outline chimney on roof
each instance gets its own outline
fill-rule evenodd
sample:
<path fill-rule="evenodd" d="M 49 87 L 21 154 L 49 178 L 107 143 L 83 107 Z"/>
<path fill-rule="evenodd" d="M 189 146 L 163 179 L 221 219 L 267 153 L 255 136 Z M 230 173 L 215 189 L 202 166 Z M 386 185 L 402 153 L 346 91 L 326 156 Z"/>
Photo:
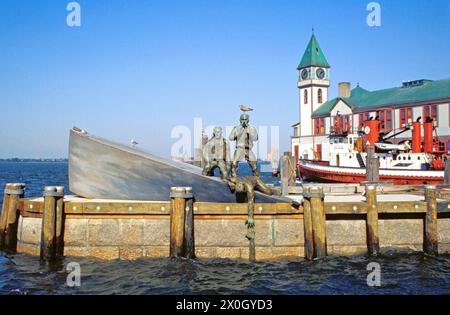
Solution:
<path fill-rule="evenodd" d="M 341 82 L 339 83 L 338 84 L 338 97 L 350 97 L 350 90 L 351 86 L 350 82 Z"/>

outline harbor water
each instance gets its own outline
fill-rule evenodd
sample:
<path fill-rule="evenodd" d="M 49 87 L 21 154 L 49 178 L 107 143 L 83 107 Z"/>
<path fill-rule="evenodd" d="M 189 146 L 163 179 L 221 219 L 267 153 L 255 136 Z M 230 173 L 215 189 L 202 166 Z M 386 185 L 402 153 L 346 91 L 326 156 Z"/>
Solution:
<path fill-rule="evenodd" d="M 181 260 L 163 259 L 143 259 L 135 261 L 102 261 L 88 258 L 66 257 L 60 264 L 51 266 L 40 264 L 39 258 L 23 254 L 12 255 L 0 252 L 0 294 L 246 294 L 450 294 L 450 255 L 442 255 L 438 257 L 429 257 L 422 253 L 404 252 L 391 252 L 387 250 L 379 257 L 369 258 L 364 255 L 352 257 L 329 257 L 320 261 L 308 261 L 301 259 L 289 260 L 249 262 L 242 260 L 212 259 Z M 14 163 L 0 162 L 0 188 L 9 182 L 22 182 L 27 184 L 26 196 L 40 196 L 45 185 L 61 185 L 67 187 L 67 163 Z M 66 282 L 69 271 L 65 269 L 69 263 L 77 263 L 80 267 L 81 280 L 79 287 L 69 287 Z M 372 274 L 374 265 L 379 267 L 379 282 L 374 284 Z M 269 173 L 264 173 L 263 178 L 266 182 L 277 183 L 278 179 L 272 178 Z M 243 166 L 243 173 L 249 170 Z"/>

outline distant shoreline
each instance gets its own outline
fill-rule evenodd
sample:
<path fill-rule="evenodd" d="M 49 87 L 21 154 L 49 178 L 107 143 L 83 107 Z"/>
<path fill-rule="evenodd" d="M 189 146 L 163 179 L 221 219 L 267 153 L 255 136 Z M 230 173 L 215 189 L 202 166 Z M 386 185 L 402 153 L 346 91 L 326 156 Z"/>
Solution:
<path fill-rule="evenodd" d="M 0 159 L 0 162 L 18 163 L 23 162 L 40 162 L 47 163 L 64 162 L 68 162 L 68 159 L 66 158 L 9 158 L 7 159 Z"/>

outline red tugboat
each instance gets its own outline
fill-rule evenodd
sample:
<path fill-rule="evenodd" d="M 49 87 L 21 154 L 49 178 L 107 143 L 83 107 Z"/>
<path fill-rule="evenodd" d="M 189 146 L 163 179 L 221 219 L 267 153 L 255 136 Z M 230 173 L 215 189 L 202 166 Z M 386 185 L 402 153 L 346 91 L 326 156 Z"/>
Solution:
<path fill-rule="evenodd" d="M 420 118 L 406 126 L 393 135 L 387 137 L 385 133 L 380 133 L 378 118 L 368 118 L 357 134 L 349 134 L 345 133 L 337 134 L 330 133 L 330 161 L 299 160 L 299 172 L 302 179 L 308 181 L 356 183 L 366 181 L 366 160 L 368 147 L 373 146 L 379 161 L 379 177 L 380 181 L 392 182 L 396 185 L 442 184 L 444 180 L 444 161 L 446 150 L 440 147 L 440 143 L 433 121 L 428 118 L 423 124 L 424 139 L 423 144 L 421 134 L 422 124 Z M 412 130 L 412 139 L 396 144 L 389 143 L 389 139 L 408 130 Z"/>

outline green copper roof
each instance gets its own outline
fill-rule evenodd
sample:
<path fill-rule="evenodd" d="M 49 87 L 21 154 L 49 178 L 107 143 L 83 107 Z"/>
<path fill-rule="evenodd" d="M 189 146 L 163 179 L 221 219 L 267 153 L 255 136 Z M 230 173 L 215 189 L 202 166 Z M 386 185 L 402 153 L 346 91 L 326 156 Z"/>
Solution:
<path fill-rule="evenodd" d="M 354 98 L 361 97 L 367 93 L 369 93 L 369 91 L 362 88 L 359 85 L 351 91 L 351 97 L 356 97 Z"/>
<path fill-rule="evenodd" d="M 415 82 L 422 81 L 418 85 L 398 87 L 374 91 L 368 91 L 358 86 L 352 90 L 350 97 L 335 98 L 321 105 L 317 110 L 313 112 L 313 116 L 320 116 L 329 115 L 332 109 L 340 99 L 351 107 L 354 112 L 362 112 L 366 109 L 377 107 L 401 105 L 410 103 L 423 102 L 440 99 L 450 98 L 450 78 L 446 79 L 433 81 L 427 80 L 419 80 Z"/>
<path fill-rule="evenodd" d="M 297 68 L 299 70 L 306 67 L 311 66 L 313 66 L 330 67 L 317 41 L 314 35 L 313 33 L 309 42 L 302 58 Z"/>

